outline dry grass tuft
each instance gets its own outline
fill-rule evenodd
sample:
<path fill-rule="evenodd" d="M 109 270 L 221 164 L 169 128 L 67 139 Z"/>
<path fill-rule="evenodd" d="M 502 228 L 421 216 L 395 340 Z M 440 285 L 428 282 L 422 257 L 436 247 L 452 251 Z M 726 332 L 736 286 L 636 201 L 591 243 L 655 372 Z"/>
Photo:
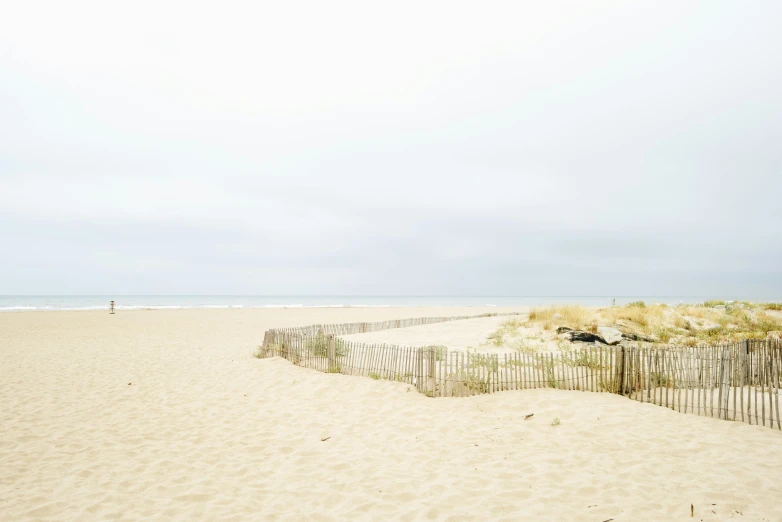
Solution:
<path fill-rule="evenodd" d="M 675 315 L 673 319 L 673 323 L 675 327 L 682 329 L 691 330 L 692 326 L 688 320 L 683 317 L 679 315 Z"/>
<path fill-rule="evenodd" d="M 605 323 L 615 324 L 621 321 L 630 322 L 641 327 L 646 327 L 655 322 L 659 322 L 663 315 L 664 308 L 658 305 L 642 306 L 611 307 L 599 310 L 599 316 Z"/>
<path fill-rule="evenodd" d="M 513 350 L 520 353 L 529 354 L 536 354 L 539 350 L 529 342 L 523 339 L 519 339 L 513 341 L 510 346 Z"/>
<path fill-rule="evenodd" d="M 577 306 L 558 306 L 532 309 L 527 324 L 549 330 L 562 326 L 597 333 L 598 326 L 616 326 L 651 338 L 659 342 L 692 346 L 709 343 L 729 342 L 747 338 L 764 338 L 782 330 L 782 319 L 765 311 L 782 309 L 782 305 L 778 306 L 768 303 L 754 305 L 746 302 L 727 302 L 714 300 L 701 305 L 689 305 L 669 306 L 658 304 L 649 305 L 639 301 L 620 307 L 593 309 Z"/>
<path fill-rule="evenodd" d="M 550 329 L 555 324 L 558 326 L 567 326 L 573 328 L 578 328 L 590 321 L 595 312 L 579 305 L 566 305 L 564 306 L 554 306 L 546 308 L 535 308 L 530 311 L 529 318 L 529 322 L 534 323 L 541 323 L 545 326 L 550 326 L 543 329 Z"/>

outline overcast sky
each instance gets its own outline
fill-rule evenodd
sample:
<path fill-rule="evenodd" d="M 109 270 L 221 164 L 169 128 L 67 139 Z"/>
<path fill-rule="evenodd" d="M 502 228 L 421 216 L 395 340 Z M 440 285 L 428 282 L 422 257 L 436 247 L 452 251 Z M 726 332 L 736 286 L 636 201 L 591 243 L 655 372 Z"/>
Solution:
<path fill-rule="evenodd" d="M 317 2 L 73 2 L 7 1 L 0 18 L 0 294 L 695 295 L 782 298 L 782 1 L 560 2 Z"/>

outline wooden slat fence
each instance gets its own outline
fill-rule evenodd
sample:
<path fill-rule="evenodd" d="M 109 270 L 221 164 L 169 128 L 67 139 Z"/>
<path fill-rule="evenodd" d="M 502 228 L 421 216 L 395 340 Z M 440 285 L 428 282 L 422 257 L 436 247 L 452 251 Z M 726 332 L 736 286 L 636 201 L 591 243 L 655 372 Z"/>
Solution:
<path fill-rule="evenodd" d="M 297 327 L 275 329 L 268 332 L 281 333 L 289 333 L 310 336 L 321 334 L 347 335 L 424 325 L 460 320 L 518 315 L 518 313 L 489 313 L 467 316 L 429 317 L 422 317 L 374 322 L 360 322 L 337 324 L 319 324 Z"/>
<path fill-rule="evenodd" d="M 412 347 L 347 341 L 337 336 L 342 335 L 485 316 L 490 315 L 443 318 L 421 318 L 373 323 L 353 323 L 341 325 L 322 325 L 266 331 L 260 357 L 281 356 L 300 366 L 330 373 L 338 373 L 405 382 L 430 397 L 457 397 L 511 390 L 547 388 L 623 394 L 631 399 L 671 408 L 676 411 L 762 425 L 782 430 L 779 403 L 779 390 L 782 372 L 782 344 L 779 339 L 751 340 L 714 346 L 680 347 L 648 344 L 630 347 L 598 345 L 574 345 L 572 350 L 553 353 L 486 353 L 451 351 L 444 347 Z"/>
<path fill-rule="evenodd" d="M 756 424 L 782 429 L 779 406 L 780 368 L 782 364 L 782 342 L 778 339 L 748 340 L 735 343 L 691 348 L 667 347 L 659 348 L 651 347 L 625 348 L 621 392 L 634 400 L 656 404 L 682 412 Z"/>

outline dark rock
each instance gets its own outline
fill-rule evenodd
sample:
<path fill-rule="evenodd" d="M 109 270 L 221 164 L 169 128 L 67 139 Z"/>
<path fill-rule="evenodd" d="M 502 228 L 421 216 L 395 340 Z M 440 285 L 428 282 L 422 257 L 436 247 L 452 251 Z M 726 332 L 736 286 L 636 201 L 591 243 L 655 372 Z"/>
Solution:
<path fill-rule="evenodd" d="M 644 336 L 633 332 L 622 332 L 622 338 L 633 341 L 648 342 L 655 342 L 654 338 Z"/>
<path fill-rule="evenodd" d="M 582 331 L 563 326 L 557 327 L 557 334 L 564 334 L 563 337 L 573 342 L 593 343 L 608 344 L 603 337 L 590 332 Z"/>
<path fill-rule="evenodd" d="M 605 340 L 600 336 L 589 332 L 573 330 L 569 332 L 571 341 L 575 342 L 596 343 L 607 344 Z"/>

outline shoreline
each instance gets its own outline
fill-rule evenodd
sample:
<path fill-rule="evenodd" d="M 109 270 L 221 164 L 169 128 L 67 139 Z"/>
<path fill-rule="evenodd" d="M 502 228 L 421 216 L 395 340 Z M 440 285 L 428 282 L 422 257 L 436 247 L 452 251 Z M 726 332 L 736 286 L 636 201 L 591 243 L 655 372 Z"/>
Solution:
<path fill-rule="evenodd" d="M 579 305 L 589 307 L 609 307 L 613 305 L 620 306 L 643 300 L 648 304 L 664 304 L 669 306 L 695 305 L 716 299 L 706 296 L 476 296 L 247 296 L 122 296 L 30 296 L 0 295 L 0 314 L 7 312 L 51 311 L 100 311 L 109 309 L 109 301 L 115 301 L 117 311 L 148 310 L 194 309 L 301 309 L 404 308 L 415 309 L 431 307 L 462 307 L 466 308 L 503 307 L 540 307 L 570 305 Z M 767 299 L 753 299 L 752 303 L 773 302 Z"/>
<path fill-rule="evenodd" d="M 285 310 L 289 311 L 304 310 L 312 311 L 325 310 L 386 310 L 403 309 L 407 310 L 434 309 L 446 310 L 457 309 L 466 309 L 473 310 L 477 309 L 498 310 L 523 308 L 528 309 L 532 307 L 528 305 L 509 306 L 499 305 L 406 305 L 390 304 L 388 305 L 348 305 L 278 306 L 193 306 L 125 307 L 115 306 L 115 315 L 121 313 L 146 312 L 155 311 L 163 312 L 178 311 L 269 311 Z M 90 312 L 95 313 L 102 312 L 109 313 L 110 309 L 106 306 L 99 308 L 26 308 L 0 309 L 0 314 L 66 312 L 81 313 Z M 591 305 L 581 305 L 591 309 Z"/>

